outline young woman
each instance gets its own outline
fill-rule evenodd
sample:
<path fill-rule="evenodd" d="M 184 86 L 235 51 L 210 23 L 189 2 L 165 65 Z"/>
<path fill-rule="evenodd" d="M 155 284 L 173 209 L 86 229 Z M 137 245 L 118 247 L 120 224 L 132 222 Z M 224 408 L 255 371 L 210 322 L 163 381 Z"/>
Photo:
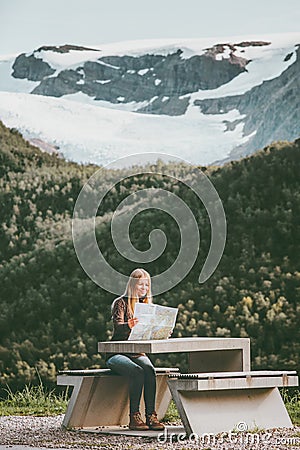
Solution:
<path fill-rule="evenodd" d="M 156 375 L 155 370 L 150 360 L 144 353 L 138 354 L 106 354 L 106 363 L 108 368 L 117 373 L 129 377 L 130 415 L 129 428 L 133 430 L 164 430 L 164 425 L 158 421 L 155 409 L 156 385 Z M 137 302 L 152 303 L 151 284 L 151 279 L 149 273 L 142 269 L 135 269 L 130 275 L 124 294 L 113 301 L 112 308 L 113 332 L 112 340 L 127 340 L 132 328 L 138 323 L 138 319 L 133 316 L 135 304 Z M 140 413 L 140 401 L 143 388 L 146 413 L 146 424 L 143 420 Z"/>

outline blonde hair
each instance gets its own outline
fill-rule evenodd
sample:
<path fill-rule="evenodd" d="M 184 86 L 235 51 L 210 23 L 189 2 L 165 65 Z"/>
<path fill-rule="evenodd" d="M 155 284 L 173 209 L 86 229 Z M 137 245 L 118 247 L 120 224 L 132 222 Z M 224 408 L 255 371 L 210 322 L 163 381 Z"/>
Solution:
<path fill-rule="evenodd" d="M 134 313 L 135 303 L 139 301 L 139 297 L 138 296 L 136 287 L 140 278 L 145 278 L 149 281 L 148 290 L 146 296 L 143 303 L 152 303 L 151 283 L 151 279 L 150 275 L 146 270 L 139 268 L 136 269 L 131 272 L 125 291 L 123 295 L 128 297 L 128 305 L 130 310 L 132 314 Z"/>

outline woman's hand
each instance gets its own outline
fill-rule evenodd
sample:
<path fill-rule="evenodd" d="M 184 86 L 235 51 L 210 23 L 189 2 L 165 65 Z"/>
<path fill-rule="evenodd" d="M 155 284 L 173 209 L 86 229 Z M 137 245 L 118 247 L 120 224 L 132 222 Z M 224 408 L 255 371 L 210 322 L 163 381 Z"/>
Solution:
<path fill-rule="evenodd" d="M 135 318 L 135 317 L 131 319 L 128 319 L 128 326 L 132 329 L 138 322 L 138 318 Z"/>

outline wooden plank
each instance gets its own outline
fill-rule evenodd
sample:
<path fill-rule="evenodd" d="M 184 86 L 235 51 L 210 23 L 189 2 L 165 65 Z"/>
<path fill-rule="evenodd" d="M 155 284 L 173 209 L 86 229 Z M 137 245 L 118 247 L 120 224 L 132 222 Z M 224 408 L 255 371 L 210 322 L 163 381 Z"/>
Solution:
<path fill-rule="evenodd" d="M 173 386 L 177 390 L 181 392 L 188 391 L 202 391 L 225 390 L 234 390 L 260 388 L 270 388 L 281 387 L 298 386 L 298 377 L 294 375 L 279 374 L 278 376 L 271 376 L 243 377 L 243 374 L 241 377 L 223 378 L 216 378 L 210 377 L 206 379 L 172 377 L 168 376 L 168 383 L 169 387 Z"/>
<path fill-rule="evenodd" d="M 110 370 L 112 369 L 105 368 L 103 369 L 89 369 L 67 370 L 63 370 L 58 372 L 59 375 L 80 376 L 91 376 L 112 375 L 117 375 Z M 164 373 L 179 372 L 179 368 L 156 367 L 155 369 L 156 373 Z"/>
<path fill-rule="evenodd" d="M 297 371 L 248 371 L 244 372 L 243 370 L 238 372 L 221 372 L 201 373 L 203 372 L 197 373 L 193 373 L 189 374 L 185 373 L 173 374 L 169 374 L 169 378 L 193 379 L 207 379 L 212 378 L 210 379 L 227 378 L 233 378 L 237 377 L 240 378 L 245 377 L 243 378 L 250 377 L 252 378 L 257 377 L 275 377 L 287 375 L 296 375 Z"/>
<path fill-rule="evenodd" d="M 111 372 L 111 369 L 106 368 L 102 369 L 88 369 L 68 370 L 63 370 L 58 372 L 59 375 L 99 375 L 103 374 L 103 375 L 112 373 Z"/>

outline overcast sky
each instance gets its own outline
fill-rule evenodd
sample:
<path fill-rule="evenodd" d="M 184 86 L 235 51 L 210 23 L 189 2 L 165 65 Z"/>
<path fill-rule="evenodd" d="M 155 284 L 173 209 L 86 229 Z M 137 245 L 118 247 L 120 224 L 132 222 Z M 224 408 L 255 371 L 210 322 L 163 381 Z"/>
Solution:
<path fill-rule="evenodd" d="M 102 43 L 155 38 L 179 38 L 228 37 L 235 35 L 255 35 L 299 31 L 300 11 L 298 0 L 204 0 L 50 0 L 0 0 L 0 54 L 28 52 L 42 45 L 54 45 L 67 43 L 81 45 L 98 45 Z"/>

